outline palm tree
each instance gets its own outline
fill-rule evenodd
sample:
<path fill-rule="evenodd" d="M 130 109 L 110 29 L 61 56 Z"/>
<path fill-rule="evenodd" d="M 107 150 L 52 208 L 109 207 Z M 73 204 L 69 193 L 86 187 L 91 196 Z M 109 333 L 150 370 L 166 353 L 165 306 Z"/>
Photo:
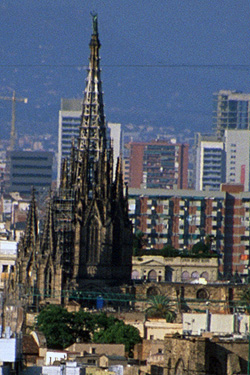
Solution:
<path fill-rule="evenodd" d="M 163 318 L 165 318 L 167 322 L 173 322 L 176 316 L 176 314 L 173 309 L 173 304 L 167 296 L 163 295 L 153 295 L 148 301 L 149 305 L 150 305 L 146 310 L 146 317 Z"/>
<path fill-rule="evenodd" d="M 249 287 L 243 291 L 242 292 L 240 296 L 240 305 L 244 307 L 249 314 L 250 310 L 250 289 Z"/>

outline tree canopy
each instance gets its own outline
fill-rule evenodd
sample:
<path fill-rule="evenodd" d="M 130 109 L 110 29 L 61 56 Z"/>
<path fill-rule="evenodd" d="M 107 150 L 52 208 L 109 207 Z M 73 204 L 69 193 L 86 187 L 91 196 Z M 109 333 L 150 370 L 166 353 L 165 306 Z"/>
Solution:
<path fill-rule="evenodd" d="M 117 320 L 114 324 L 110 325 L 107 329 L 102 329 L 95 332 L 93 337 L 93 341 L 97 343 L 121 343 L 125 345 L 125 352 L 131 353 L 135 344 L 141 342 L 141 338 L 138 329 L 130 325 L 126 325 L 123 321 Z"/>
<path fill-rule="evenodd" d="M 54 349 L 59 349 L 64 348 L 72 344 L 74 340 L 72 333 L 72 314 L 62 307 L 58 305 L 48 305 L 42 310 L 38 316 L 36 325 L 39 330 L 44 333 L 46 338 L 48 347 Z"/>
<path fill-rule="evenodd" d="M 36 324 L 36 328 L 43 332 L 46 338 L 48 347 L 52 349 L 63 349 L 77 341 L 80 342 L 116 343 L 121 343 L 125 345 L 125 350 L 131 354 L 135 344 L 140 342 L 141 338 L 138 329 L 130 325 L 127 325 L 122 321 L 112 316 L 108 316 L 104 313 L 95 313 L 85 312 L 81 310 L 78 312 L 69 312 L 61 306 L 57 305 L 48 305 L 41 311 L 37 317 Z"/>

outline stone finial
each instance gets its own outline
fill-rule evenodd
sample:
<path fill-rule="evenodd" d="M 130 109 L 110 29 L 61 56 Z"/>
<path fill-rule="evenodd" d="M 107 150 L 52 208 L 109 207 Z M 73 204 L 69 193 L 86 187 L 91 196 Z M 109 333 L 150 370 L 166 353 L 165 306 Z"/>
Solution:
<path fill-rule="evenodd" d="M 98 33 L 98 25 L 97 18 L 98 20 L 97 13 L 91 12 L 92 20 L 92 22 L 93 34 L 97 35 Z"/>

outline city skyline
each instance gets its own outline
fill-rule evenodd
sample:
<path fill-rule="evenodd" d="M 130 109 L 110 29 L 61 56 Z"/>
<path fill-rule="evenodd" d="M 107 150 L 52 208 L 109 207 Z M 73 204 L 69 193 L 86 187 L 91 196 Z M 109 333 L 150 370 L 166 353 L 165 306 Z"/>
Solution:
<path fill-rule="evenodd" d="M 82 48 L 88 41 L 88 31 L 90 24 L 90 11 L 98 12 L 100 32 L 102 36 L 101 56 L 104 62 L 102 74 L 106 117 L 107 121 L 127 124 L 155 126 L 157 129 L 171 127 L 177 132 L 212 131 L 212 94 L 222 89 L 240 90 L 247 93 L 250 87 L 248 70 L 250 54 L 248 49 L 249 11 L 250 5 L 246 2 L 236 3 L 231 0 L 219 5 L 216 1 L 170 1 L 166 4 L 161 1 L 156 1 L 151 5 L 140 2 L 135 3 L 129 0 L 123 3 L 111 0 L 107 3 L 96 1 L 84 4 L 78 0 L 71 2 L 67 0 L 44 2 L 42 6 L 33 0 L 26 0 L 21 4 L 15 0 L 2 2 L 0 18 L 1 51 L 0 51 L 2 71 L 0 82 L 0 93 L 9 97 L 14 89 L 19 97 L 28 97 L 27 105 L 17 104 L 17 132 L 50 132 L 57 133 L 57 118 L 61 98 L 83 98 L 82 92 L 88 60 L 88 48 Z M 10 129 L 11 115 L 11 102 L 0 101 L 0 115 L 3 132 L 2 136 L 8 137 Z"/>

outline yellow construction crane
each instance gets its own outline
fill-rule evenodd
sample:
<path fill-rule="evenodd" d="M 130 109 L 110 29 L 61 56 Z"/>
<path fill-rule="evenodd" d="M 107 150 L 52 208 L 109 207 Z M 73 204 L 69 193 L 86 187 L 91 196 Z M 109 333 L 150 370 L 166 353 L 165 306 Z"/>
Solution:
<path fill-rule="evenodd" d="M 13 96 L 11 97 L 0 96 L 0 100 L 11 100 L 12 102 L 12 116 L 11 127 L 10 142 L 10 146 L 9 150 L 12 151 L 14 150 L 15 143 L 16 137 L 15 125 L 16 117 L 16 102 L 22 102 L 26 103 L 28 102 L 28 98 L 17 98 L 16 95 L 15 91 L 13 91 Z"/>

